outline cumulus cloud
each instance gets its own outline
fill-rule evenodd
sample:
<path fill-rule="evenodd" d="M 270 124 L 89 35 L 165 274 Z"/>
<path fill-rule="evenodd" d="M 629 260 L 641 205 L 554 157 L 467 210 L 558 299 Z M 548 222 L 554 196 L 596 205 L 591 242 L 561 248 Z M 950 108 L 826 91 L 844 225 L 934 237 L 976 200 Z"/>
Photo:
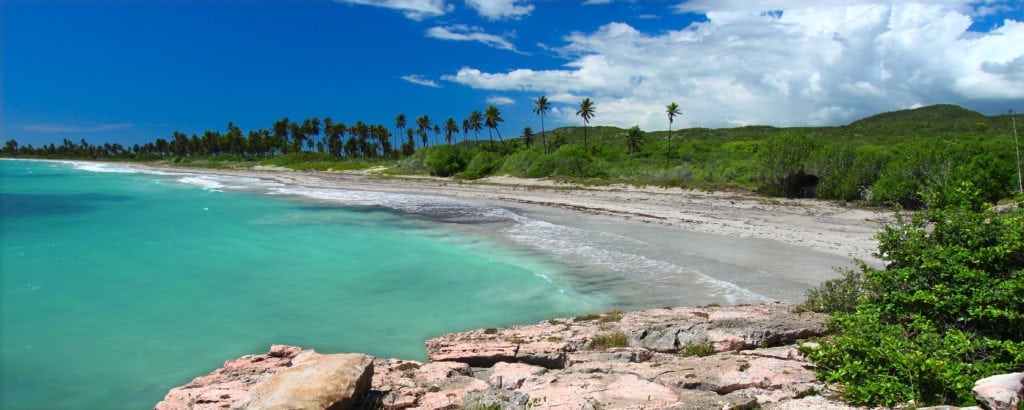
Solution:
<path fill-rule="evenodd" d="M 86 133 L 110 131 L 125 129 L 133 127 L 133 123 L 117 123 L 115 124 L 105 124 L 89 126 L 85 126 L 61 124 L 29 124 L 18 126 L 19 129 L 26 132 L 51 133 Z"/>
<path fill-rule="evenodd" d="M 342 3 L 362 5 L 386 8 L 400 11 L 404 13 L 406 17 L 415 20 L 421 20 L 425 18 L 441 16 L 453 10 L 451 5 L 446 5 L 445 0 L 334 0 L 337 2 Z"/>
<path fill-rule="evenodd" d="M 430 87 L 437 88 L 442 87 L 436 81 L 426 78 L 420 75 L 414 75 L 405 75 L 400 77 L 401 79 L 414 84 Z"/>
<path fill-rule="evenodd" d="M 458 41 L 476 41 L 491 47 L 518 52 L 515 46 L 503 37 L 491 34 L 485 33 L 482 28 L 475 26 L 459 25 L 443 27 L 439 26 L 430 28 L 426 32 L 426 36 L 443 40 Z"/>
<path fill-rule="evenodd" d="M 534 9 L 533 5 L 521 0 L 465 0 L 465 4 L 469 7 L 477 11 L 480 16 L 490 20 L 517 19 L 530 14 Z"/>
<path fill-rule="evenodd" d="M 668 127 L 663 107 L 673 101 L 681 105 L 684 117 L 675 119 L 677 126 L 806 125 L 841 124 L 878 112 L 938 103 L 1024 99 L 1024 22 L 1009 20 L 985 33 L 970 32 L 972 7 L 967 1 L 942 0 L 923 3 L 856 0 L 823 3 L 816 0 L 697 0 L 681 4 L 677 10 L 705 14 L 708 20 L 667 32 L 643 33 L 625 23 L 608 23 L 592 33 L 572 33 L 557 50 L 568 61 L 562 69 L 540 70 L 524 67 L 501 72 L 485 72 L 469 66 L 441 78 L 478 89 L 542 93 L 558 104 L 578 104 L 581 97 L 590 97 L 597 105 L 596 122 L 624 126 L 639 125 L 648 130 Z M 575 122 L 573 110 L 565 109 L 558 114 L 564 122 Z"/>
<path fill-rule="evenodd" d="M 494 105 L 510 105 L 515 103 L 514 99 L 504 96 L 492 96 L 486 99 L 487 103 Z"/>

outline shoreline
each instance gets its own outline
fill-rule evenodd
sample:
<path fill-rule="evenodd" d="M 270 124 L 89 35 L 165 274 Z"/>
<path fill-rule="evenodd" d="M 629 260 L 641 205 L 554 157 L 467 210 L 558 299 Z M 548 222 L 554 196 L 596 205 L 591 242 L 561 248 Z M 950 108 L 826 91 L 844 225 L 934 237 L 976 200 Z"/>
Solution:
<path fill-rule="evenodd" d="M 648 224 L 686 231 L 721 235 L 731 237 L 765 239 L 847 258 L 862 260 L 871 266 L 882 267 L 882 261 L 872 255 L 877 249 L 877 240 L 873 237 L 892 217 L 892 212 L 846 207 L 818 199 L 790 199 L 762 197 L 746 192 L 710 192 L 672 187 L 633 186 L 621 184 L 590 186 L 562 183 L 545 179 L 527 179 L 503 176 L 471 181 L 425 176 L 384 176 L 368 171 L 296 171 L 284 168 L 259 166 L 245 169 L 186 168 L 167 164 L 130 164 L 135 167 L 150 170 L 255 178 L 304 187 L 397 193 L 446 197 L 527 210 L 559 209 L 580 215 L 597 215 L 631 223 Z"/>

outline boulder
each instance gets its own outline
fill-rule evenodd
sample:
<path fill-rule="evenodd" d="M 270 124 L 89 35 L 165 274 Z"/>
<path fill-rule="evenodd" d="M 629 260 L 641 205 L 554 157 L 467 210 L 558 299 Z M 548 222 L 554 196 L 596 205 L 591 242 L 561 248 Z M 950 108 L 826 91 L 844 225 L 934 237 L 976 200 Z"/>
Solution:
<path fill-rule="evenodd" d="M 281 345 L 274 345 L 266 355 L 248 355 L 225 362 L 222 367 L 205 376 L 197 377 L 185 385 L 171 389 L 162 401 L 156 404 L 155 409 L 163 410 L 225 408 L 244 397 L 252 386 L 267 377 L 291 366 L 293 358 L 303 351 L 300 347 Z"/>
<path fill-rule="evenodd" d="M 1024 400 L 1024 372 L 1020 372 L 993 376 L 981 379 L 976 382 L 973 391 L 976 400 L 981 407 L 990 410 L 1015 410 Z"/>
<path fill-rule="evenodd" d="M 323 355 L 311 351 L 301 353 L 295 357 L 292 367 L 279 371 L 252 387 L 247 397 L 232 404 L 231 409 L 350 409 L 364 395 L 369 387 L 373 370 L 372 357 L 360 354 L 339 354 Z"/>

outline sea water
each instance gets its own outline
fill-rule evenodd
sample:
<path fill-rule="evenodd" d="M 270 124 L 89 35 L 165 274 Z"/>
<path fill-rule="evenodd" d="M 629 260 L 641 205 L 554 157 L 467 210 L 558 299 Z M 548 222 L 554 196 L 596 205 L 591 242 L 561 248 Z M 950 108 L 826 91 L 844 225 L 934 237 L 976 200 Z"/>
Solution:
<path fill-rule="evenodd" d="M 424 360 L 423 340 L 447 332 L 520 323 L 606 310 L 714 303 L 749 303 L 776 300 L 791 301 L 845 260 L 770 241 L 734 238 L 633 225 L 550 209 L 514 209 L 435 196 L 293 186 L 252 178 L 138 169 L 122 165 L 79 162 L 0 161 L 0 402 L 0 408 L 150 407 L 170 389 L 215 368 L 229 358 L 266 351 L 271 344 L 282 343 L 314 348 L 323 352 L 361 352 L 380 356 Z"/>

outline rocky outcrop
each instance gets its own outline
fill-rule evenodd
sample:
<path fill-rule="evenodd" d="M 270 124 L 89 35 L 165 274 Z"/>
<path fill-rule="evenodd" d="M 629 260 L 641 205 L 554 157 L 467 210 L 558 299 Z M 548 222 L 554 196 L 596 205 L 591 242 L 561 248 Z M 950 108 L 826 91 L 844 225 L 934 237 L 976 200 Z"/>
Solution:
<path fill-rule="evenodd" d="M 231 405 L 231 409 L 350 409 L 366 394 L 372 375 L 372 357 L 360 354 L 334 354 L 328 355 L 318 354 L 312 351 L 306 351 L 299 354 L 293 359 L 292 367 L 279 371 L 253 386 L 245 398 Z"/>
<path fill-rule="evenodd" d="M 992 376 L 982 379 L 976 382 L 973 391 L 976 400 L 981 407 L 991 410 L 1010 410 L 1017 409 L 1024 400 L 1024 372 Z"/>
<path fill-rule="evenodd" d="M 447 335 L 426 341 L 428 362 L 376 358 L 364 368 L 373 368 L 368 393 L 360 395 L 357 388 L 348 396 L 362 398 L 362 407 L 391 409 L 412 408 L 431 409 L 497 407 L 508 409 L 549 408 L 781 408 L 823 407 L 843 408 L 847 406 L 818 394 L 826 390 L 794 347 L 795 340 L 824 333 L 824 315 L 793 313 L 788 305 L 771 304 L 750 306 L 670 308 L 549 320 L 534 325 L 472 331 Z M 253 407 L 258 397 L 270 396 L 263 391 L 294 392 L 293 398 L 271 403 L 297 403 L 310 383 L 302 381 L 316 369 L 318 381 L 332 391 L 359 383 L 355 365 L 341 364 L 330 357 L 292 348 L 282 355 L 247 356 L 224 365 L 237 370 L 233 373 L 222 369 L 171 392 L 157 408 Z M 325 400 L 294 407 L 326 408 L 331 401 Z M 231 392 L 216 401 L 204 401 L 220 392 Z M 298 384 L 278 383 L 281 378 Z M 308 358 L 319 357 L 316 366 Z M 246 377 L 224 375 L 245 373 Z M 334 372 L 341 368 L 354 370 Z"/>
<path fill-rule="evenodd" d="M 274 345 L 266 355 L 248 355 L 225 363 L 223 367 L 206 376 L 198 377 L 188 384 L 171 390 L 154 408 L 162 410 L 205 409 L 275 409 L 279 408 L 300 409 L 351 409 L 358 400 L 365 396 L 370 384 L 372 373 L 372 357 L 360 354 L 336 354 L 326 355 L 292 346 Z"/>

